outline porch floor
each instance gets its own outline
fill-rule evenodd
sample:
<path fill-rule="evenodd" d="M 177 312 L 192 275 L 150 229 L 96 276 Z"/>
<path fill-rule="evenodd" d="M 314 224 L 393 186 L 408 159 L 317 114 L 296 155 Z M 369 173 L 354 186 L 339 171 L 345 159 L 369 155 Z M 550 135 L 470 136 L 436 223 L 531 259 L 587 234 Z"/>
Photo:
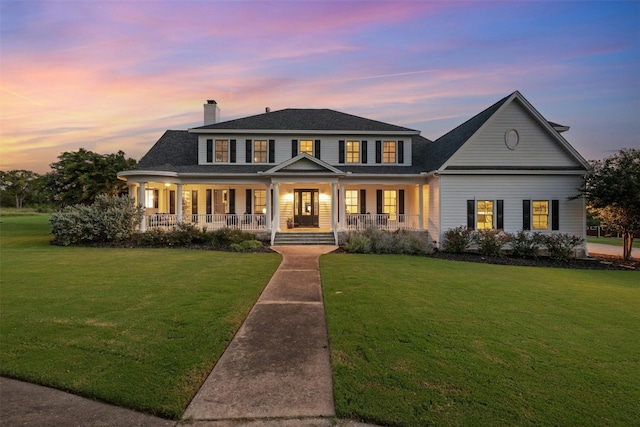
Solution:
<path fill-rule="evenodd" d="M 296 227 L 289 229 L 285 227 L 286 228 L 281 228 L 280 232 L 285 233 L 325 233 L 333 231 L 329 228 L 306 227 Z"/>

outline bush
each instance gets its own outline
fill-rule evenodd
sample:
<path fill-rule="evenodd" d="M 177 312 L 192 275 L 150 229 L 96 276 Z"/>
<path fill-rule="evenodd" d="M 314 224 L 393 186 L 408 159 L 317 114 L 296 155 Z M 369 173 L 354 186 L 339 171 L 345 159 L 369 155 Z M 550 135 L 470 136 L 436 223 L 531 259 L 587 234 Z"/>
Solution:
<path fill-rule="evenodd" d="M 471 239 L 478 247 L 477 249 L 479 254 L 486 256 L 501 257 L 503 256 L 502 247 L 509 241 L 510 237 L 501 230 L 493 229 L 484 229 L 482 230 L 478 230 L 472 233 Z"/>
<path fill-rule="evenodd" d="M 134 234 L 143 214 L 142 208 L 135 205 L 134 200 L 126 196 L 116 197 L 118 196 L 99 195 L 91 206 L 79 205 L 68 206 L 59 211 L 52 214 L 50 219 L 51 231 L 54 236 L 53 243 L 65 246 L 74 244 L 121 241 L 129 239 Z"/>
<path fill-rule="evenodd" d="M 234 243 L 230 245 L 230 248 L 234 251 L 238 251 L 238 252 L 254 250 L 262 248 L 263 246 L 262 242 L 261 242 L 257 240 L 246 240 L 239 243 Z"/>
<path fill-rule="evenodd" d="M 579 237 L 567 234 L 553 233 L 555 234 L 542 235 L 542 243 L 547 249 L 549 257 L 566 262 L 574 253 L 574 249 L 584 243 L 584 240 Z"/>
<path fill-rule="evenodd" d="M 371 228 L 364 231 L 349 233 L 343 248 L 348 252 L 357 253 L 398 254 L 409 254 L 414 255 L 433 253 L 433 247 L 429 242 L 427 232 L 417 232 L 402 230 L 398 230 L 394 232 L 388 232 Z"/>
<path fill-rule="evenodd" d="M 536 258 L 538 255 L 539 248 L 541 241 L 541 235 L 537 232 L 531 233 L 521 230 L 515 234 L 511 234 L 510 244 L 511 246 L 513 256 L 524 258 Z"/>
<path fill-rule="evenodd" d="M 445 231 L 443 235 L 443 249 L 445 252 L 462 253 L 468 249 L 472 241 L 472 231 L 465 226 L 459 226 Z"/>
<path fill-rule="evenodd" d="M 236 229 L 225 227 L 211 232 L 214 243 L 219 246 L 229 247 L 232 244 L 237 244 L 247 240 L 255 240 L 255 236 L 251 233 Z"/>

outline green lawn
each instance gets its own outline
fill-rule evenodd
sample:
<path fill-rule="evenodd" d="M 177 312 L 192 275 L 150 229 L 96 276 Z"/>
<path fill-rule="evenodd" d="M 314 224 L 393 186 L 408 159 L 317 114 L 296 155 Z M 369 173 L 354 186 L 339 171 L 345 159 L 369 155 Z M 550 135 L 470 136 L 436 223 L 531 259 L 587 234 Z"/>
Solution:
<path fill-rule="evenodd" d="M 332 254 L 321 257 L 321 269 L 331 348 L 337 415 L 390 426 L 493 426 L 538 425 L 622 426 L 637 425 L 640 396 L 640 274 L 636 272 L 614 272 L 498 266 L 403 256 L 341 255 Z"/>
<path fill-rule="evenodd" d="M 587 242 L 590 243 L 605 244 L 619 247 L 623 247 L 623 239 L 614 237 L 600 237 L 600 238 L 592 236 L 587 236 Z M 640 248 L 640 239 L 634 239 L 633 244 L 633 248 Z"/>
<path fill-rule="evenodd" d="M 245 254 L 190 250 L 81 248 L 50 246 L 47 215 L 2 216 L 0 227 L 0 374 L 50 386 L 166 417 L 178 418 L 221 354 L 279 264 L 281 257 L 277 254 Z"/>

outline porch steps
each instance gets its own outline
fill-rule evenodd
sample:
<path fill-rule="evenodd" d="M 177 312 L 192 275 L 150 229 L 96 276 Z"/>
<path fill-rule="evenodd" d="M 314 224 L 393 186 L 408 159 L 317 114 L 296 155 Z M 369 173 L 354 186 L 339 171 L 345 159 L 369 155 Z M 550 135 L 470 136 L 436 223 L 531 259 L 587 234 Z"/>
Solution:
<path fill-rule="evenodd" d="M 277 232 L 274 241 L 274 246 L 283 245 L 335 245 L 335 241 L 333 232 Z"/>

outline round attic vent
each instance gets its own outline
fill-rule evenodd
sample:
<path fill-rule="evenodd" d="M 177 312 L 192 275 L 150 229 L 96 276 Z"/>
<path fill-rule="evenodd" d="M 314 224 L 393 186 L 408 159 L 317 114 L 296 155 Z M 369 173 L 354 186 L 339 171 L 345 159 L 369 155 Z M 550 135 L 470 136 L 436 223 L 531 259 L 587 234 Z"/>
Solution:
<path fill-rule="evenodd" d="M 516 129 L 508 129 L 505 134 L 505 143 L 506 145 L 510 150 L 514 150 L 517 146 L 519 142 L 519 135 Z"/>

